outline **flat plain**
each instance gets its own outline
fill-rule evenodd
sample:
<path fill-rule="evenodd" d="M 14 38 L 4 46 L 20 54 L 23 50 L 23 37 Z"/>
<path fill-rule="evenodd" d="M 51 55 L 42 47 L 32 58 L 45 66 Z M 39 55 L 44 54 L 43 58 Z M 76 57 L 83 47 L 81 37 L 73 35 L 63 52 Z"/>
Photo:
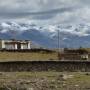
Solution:
<path fill-rule="evenodd" d="M 52 60 L 58 60 L 58 54 L 55 52 L 50 53 L 40 52 L 0 52 L 0 62 L 4 61 L 2 62 L 7 61 L 18 61 L 16 60 L 21 61 L 25 61 L 29 60 L 30 61 L 35 60 L 36 61 L 40 60 L 38 61 L 47 60 L 45 61 Z"/>
<path fill-rule="evenodd" d="M 0 90 L 90 90 L 90 72 L 1 72 L 0 75 Z"/>

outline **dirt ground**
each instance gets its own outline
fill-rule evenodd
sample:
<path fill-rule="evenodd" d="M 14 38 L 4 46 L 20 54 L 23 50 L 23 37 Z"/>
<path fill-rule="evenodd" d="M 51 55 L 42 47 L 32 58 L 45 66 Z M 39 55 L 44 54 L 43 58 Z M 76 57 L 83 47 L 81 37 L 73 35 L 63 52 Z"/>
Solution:
<path fill-rule="evenodd" d="M 1 72 L 0 75 L 0 90 L 90 90 L 90 73 L 88 72 Z"/>

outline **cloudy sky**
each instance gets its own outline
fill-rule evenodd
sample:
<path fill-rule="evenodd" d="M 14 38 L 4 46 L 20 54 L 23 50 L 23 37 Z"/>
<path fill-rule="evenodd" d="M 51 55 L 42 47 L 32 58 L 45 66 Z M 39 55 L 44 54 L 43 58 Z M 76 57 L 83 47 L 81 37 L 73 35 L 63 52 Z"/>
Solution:
<path fill-rule="evenodd" d="M 44 23 L 49 24 L 55 23 L 53 24 L 62 23 L 73 23 L 90 22 L 90 0 L 0 0 L 0 22 L 5 21 L 30 21 L 39 22 L 39 24 L 41 23 L 46 24 Z"/>

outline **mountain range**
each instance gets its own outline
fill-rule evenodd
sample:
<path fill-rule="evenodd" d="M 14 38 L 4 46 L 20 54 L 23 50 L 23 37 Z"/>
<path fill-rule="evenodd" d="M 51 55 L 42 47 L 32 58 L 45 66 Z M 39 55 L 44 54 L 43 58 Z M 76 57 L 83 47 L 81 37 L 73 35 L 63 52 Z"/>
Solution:
<path fill-rule="evenodd" d="M 58 39 L 59 41 L 59 47 L 65 48 L 67 47 L 71 48 L 86 47 L 90 47 L 90 23 L 87 23 L 83 24 L 85 23 L 73 24 L 55 24 L 51 25 L 53 24 L 45 25 L 38 25 L 34 23 L 22 22 L 1 22 L 0 25 L 0 39 L 18 39 L 22 40 L 22 39 L 26 40 L 30 40 L 34 43 L 36 43 L 36 44 L 44 47 L 53 48 L 57 48 L 58 46 Z"/>

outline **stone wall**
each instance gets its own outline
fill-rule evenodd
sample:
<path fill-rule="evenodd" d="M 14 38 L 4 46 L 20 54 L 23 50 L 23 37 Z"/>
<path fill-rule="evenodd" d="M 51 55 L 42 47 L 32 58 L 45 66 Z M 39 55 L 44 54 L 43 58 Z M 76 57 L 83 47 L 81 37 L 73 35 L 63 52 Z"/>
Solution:
<path fill-rule="evenodd" d="M 90 71 L 90 61 L 16 61 L 14 62 L 0 62 L 0 72 L 6 71 L 7 72 L 23 71 L 75 71 L 73 72 L 78 71 L 86 71 L 86 72 Z"/>

